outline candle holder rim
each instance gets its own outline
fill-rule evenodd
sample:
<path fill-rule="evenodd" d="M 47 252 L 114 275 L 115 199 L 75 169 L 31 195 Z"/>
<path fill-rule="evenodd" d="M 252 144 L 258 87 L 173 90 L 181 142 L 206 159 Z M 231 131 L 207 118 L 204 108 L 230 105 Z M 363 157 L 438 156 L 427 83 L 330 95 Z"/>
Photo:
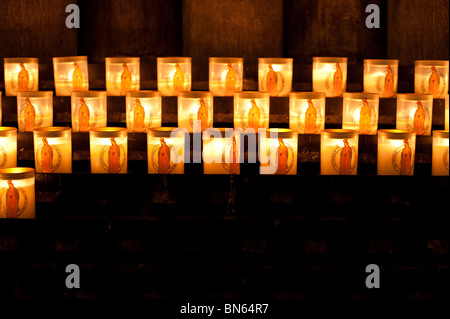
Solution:
<path fill-rule="evenodd" d="M 228 63 L 232 62 L 237 63 L 242 63 L 244 62 L 244 58 L 242 57 L 209 57 L 209 62 L 220 63 Z"/>
<path fill-rule="evenodd" d="M 190 62 L 192 61 L 192 57 L 171 56 L 170 56 L 166 57 L 157 57 L 157 63 L 161 62 L 162 63 L 184 63 Z"/>
<path fill-rule="evenodd" d="M 84 98 L 100 97 L 102 98 L 107 97 L 107 91 L 96 91 L 91 90 L 87 91 L 72 91 L 71 96 L 72 97 L 79 98 L 83 97 Z"/>
<path fill-rule="evenodd" d="M 161 97 L 161 92 L 156 90 L 141 90 L 137 91 L 127 91 L 126 93 L 126 97 L 134 98 L 137 97 L 148 98 Z"/>
<path fill-rule="evenodd" d="M 379 100 L 379 94 L 375 93 L 356 92 L 344 92 L 343 94 L 343 98 L 364 99 L 363 98 Z"/>
<path fill-rule="evenodd" d="M 236 98 L 237 97 L 242 99 L 255 98 L 261 99 L 262 98 L 270 98 L 270 94 L 269 92 L 251 91 L 240 91 L 234 93 L 234 98 Z"/>
<path fill-rule="evenodd" d="M 232 135 L 238 135 L 242 133 L 242 130 L 230 128 L 231 127 L 224 128 L 226 127 L 212 127 L 205 129 L 205 130 L 202 134 L 202 137 L 206 130 L 210 129 L 218 130 L 221 133 L 222 137 L 222 138 L 234 136 Z M 231 132 L 231 135 L 228 136 L 227 132 Z M 210 135 L 210 139 L 212 139 L 215 137 Z"/>
<path fill-rule="evenodd" d="M 348 58 L 346 57 L 319 57 L 315 56 L 317 57 L 313 57 L 313 62 L 331 63 L 348 63 Z"/>
<path fill-rule="evenodd" d="M 449 67 L 449 60 L 415 60 L 415 66 L 440 66 Z"/>
<path fill-rule="evenodd" d="M 65 127 L 52 126 L 48 127 L 42 127 L 33 129 L 33 132 L 36 137 L 65 137 L 71 134 L 72 130 L 70 127 Z"/>
<path fill-rule="evenodd" d="M 35 172 L 34 168 L 24 167 L 13 167 L 11 168 L 4 168 L 0 169 L 0 180 L 17 180 L 30 178 L 34 178 L 35 174 Z"/>
<path fill-rule="evenodd" d="M 4 60 L 4 64 L 11 63 L 11 64 L 18 63 L 38 63 L 39 58 L 35 57 L 5 57 Z"/>
<path fill-rule="evenodd" d="M 327 136 L 327 137 L 340 139 L 345 138 L 353 138 L 358 136 L 359 134 L 357 130 L 345 129 L 325 129 L 321 130 L 321 136 Z"/>
<path fill-rule="evenodd" d="M 378 137 L 384 137 L 390 139 L 403 139 L 407 138 L 408 139 L 416 136 L 416 133 L 413 131 L 397 129 L 379 129 L 378 132 Z"/>
<path fill-rule="evenodd" d="M 449 130 L 433 130 L 432 135 L 434 137 L 444 138 L 448 139 L 449 137 Z"/>
<path fill-rule="evenodd" d="M 53 97 L 53 91 L 18 91 L 17 93 L 17 97 L 23 98 L 30 97 L 34 98 L 47 97 Z"/>
<path fill-rule="evenodd" d="M 270 133 L 273 132 L 277 132 L 277 137 L 286 138 L 291 138 L 295 137 L 296 134 L 298 138 L 298 131 L 296 130 L 291 129 L 287 128 L 268 128 L 270 129 L 266 129 L 266 137 L 270 137 Z"/>
<path fill-rule="evenodd" d="M 104 138 L 117 137 L 126 137 L 127 135 L 127 128 L 119 127 L 99 127 L 95 128 L 91 128 L 88 133 L 94 137 Z"/>
<path fill-rule="evenodd" d="M 59 62 L 57 63 L 74 62 L 86 62 L 87 64 L 88 56 L 65 56 L 63 57 L 54 57 L 52 58 L 54 63 Z"/>
<path fill-rule="evenodd" d="M 397 59 L 364 59 L 363 62 L 364 65 L 383 65 L 381 66 L 388 65 L 393 65 L 398 66 L 399 62 L 399 60 Z"/>
<path fill-rule="evenodd" d="M 149 128 L 147 132 L 148 137 L 170 137 L 172 131 L 176 129 L 180 129 L 185 131 L 185 133 L 189 133 L 188 132 L 186 129 L 178 127 L 151 127 L 153 128 Z"/>
<path fill-rule="evenodd" d="M 16 136 L 17 134 L 17 128 L 14 127 L 0 126 L 0 137 L 5 137 Z"/>
<path fill-rule="evenodd" d="M 433 99 L 433 95 L 431 94 L 427 94 L 409 93 L 397 93 L 397 102 L 400 100 L 415 100 L 413 101 L 422 100 L 428 100 L 432 101 Z"/>
<path fill-rule="evenodd" d="M 122 56 L 119 56 L 115 57 L 105 57 L 105 64 L 106 62 L 111 63 L 122 63 L 130 61 L 131 62 L 140 62 L 140 57 L 134 57 Z"/>
<path fill-rule="evenodd" d="M 289 98 L 298 99 L 298 98 L 303 99 L 307 98 L 316 99 L 326 98 L 326 93 L 324 92 L 292 92 L 289 94 Z"/>
<path fill-rule="evenodd" d="M 213 93 L 209 91 L 182 91 L 178 92 L 178 102 L 180 97 L 185 98 L 209 98 L 209 97 L 213 98 Z"/>
<path fill-rule="evenodd" d="M 258 63 L 267 64 L 292 64 L 294 59 L 293 58 L 275 57 L 265 57 L 261 58 L 258 58 Z"/>

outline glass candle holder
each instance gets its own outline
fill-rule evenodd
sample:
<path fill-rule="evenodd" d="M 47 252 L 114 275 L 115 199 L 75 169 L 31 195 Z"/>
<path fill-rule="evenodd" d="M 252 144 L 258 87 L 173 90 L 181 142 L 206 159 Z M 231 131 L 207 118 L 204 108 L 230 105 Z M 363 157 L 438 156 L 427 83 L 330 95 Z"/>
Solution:
<path fill-rule="evenodd" d="M 240 136 L 240 131 L 229 128 L 211 128 L 204 131 L 203 136 L 203 170 L 204 174 L 240 174 L 240 163 L 241 157 L 240 149 L 241 145 Z"/>
<path fill-rule="evenodd" d="M 440 175 L 449 176 L 449 130 L 433 130 L 432 157 L 432 175 Z"/>
<path fill-rule="evenodd" d="M 378 94 L 362 93 L 343 93 L 343 113 L 342 128 L 345 129 L 357 130 L 360 135 L 377 135 L 378 121 L 379 99 Z"/>
<path fill-rule="evenodd" d="M 415 155 L 416 135 L 413 131 L 399 130 L 386 129 L 378 131 L 378 144 L 377 167 L 377 175 L 414 175 L 414 161 Z"/>
<path fill-rule="evenodd" d="M 147 132 L 149 128 L 156 127 L 161 127 L 162 119 L 162 104 L 161 93 L 158 91 L 134 91 L 130 92 L 127 92 L 126 99 L 126 110 L 127 128 L 128 132 Z"/>
<path fill-rule="evenodd" d="M 210 92 L 179 92 L 178 97 L 178 126 L 187 129 L 189 133 L 204 131 L 205 129 L 213 126 L 213 94 Z"/>
<path fill-rule="evenodd" d="M 392 98 L 396 97 L 397 92 L 398 76 L 398 60 L 374 59 L 365 59 L 364 62 L 364 81 L 363 79 L 364 91 L 366 93 L 373 93 L 378 94 L 380 98 Z"/>
<path fill-rule="evenodd" d="M 33 168 L 17 167 L 7 168 L 0 169 L 0 218 L 9 218 L 34 219 L 36 214 L 35 209 L 35 173 Z"/>
<path fill-rule="evenodd" d="M 179 92 L 184 91 L 191 91 L 191 57 L 157 57 L 157 83 L 158 91 L 160 91 L 163 96 L 176 96 Z"/>
<path fill-rule="evenodd" d="M 2 93 L 0 90 L 0 127 L 2 124 Z"/>
<path fill-rule="evenodd" d="M 313 71 L 312 75 L 313 79 L 313 92 L 325 92 L 327 97 L 341 97 L 346 90 L 347 74 L 347 58 L 329 57 L 313 57 Z"/>
<path fill-rule="evenodd" d="M 89 131 L 90 141 L 90 151 L 91 173 L 116 173 L 127 174 L 127 129 L 118 127 L 103 127 L 101 128 L 94 128 Z"/>
<path fill-rule="evenodd" d="M 148 147 L 147 151 L 148 161 L 148 174 L 184 174 L 184 160 L 185 138 L 185 130 L 180 128 L 170 127 L 159 127 L 157 128 L 152 128 L 147 131 L 147 137 Z"/>
<path fill-rule="evenodd" d="M 260 174 L 292 175 L 297 175 L 298 132 L 294 130 L 278 128 L 267 129 L 265 135 L 261 134 L 259 135 L 260 151 L 263 154 L 260 157 Z"/>
<path fill-rule="evenodd" d="M 17 129 L 14 127 L 4 127 L 0 126 L 0 168 L 8 168 L 17 166 Z"/>
<path fill-rule="evenodd" d="M 72 122 L 72 128 L 73 132 L 88 132 L 91 128 L 103 127 L 107 126 L 107 91 L 88 91 L 86 92 L 73 92 L 71 96 Z"/>
<path fill-rule="evenodd" d="M 292 58 L 258 58 L 258 86 L 260 92 L 268 92 L 272 96 L 288 96 L 292 89 L 293 60 Z"/>
<path fill-rule="evenodd" d="M 105 60 L 106 82 L 106 88 L 108 95 L 115 96 L 121 95 L 122 96 L 126 95 L 128 91 L 138 91 L 140 88 L 140 57 L 106 57 Z"/>
<path fill-rule="evenodd" d="M 39 75 L 38 58 L 4 58 L 5 93 L 6 96 L 16 96 L 17 92 L 32 91 L 38 91 Z"/>
<path fill-rule="evenodd" d="M 359 143 L 358 132 L 355 130 L 341 129 L 324 129 L 321 133 L 320 165 L 321 175 L 357 175 L 358 153 L 358 141 Z"/>
<path fill-rule="evenodd" d="M 243 58 L 211 57 L 209 59 L 209 89 L 213 94 L 215 96 L 231 96 L 238 91 L 242 91 L 243 87 Z"/>
<path fill-rule="evenodd" d="M 320 131 L 324 129 L 325 125 L 325 92 L 294 92 L 289 94 L 289 128 L 295 130 L 300 134 L 320 134 Z"/>
<path fill-rule="evenodd" d="M 19 132 L 31 132 L 36 128 L 44 127 L 53 125 L 53 91 L 36 91 L 32 92 L 17 92 L 17 104 L 18 124 Z"/>
<path fill-rule="evenodd" d="M 56 96 L 70 96 L 72 92 L 89 91 L 87 56 L 73 56 L 71 57 L 55 57 L 53 58 L 55 89 Z"/>
<path fill-rule="evenodd" d="M 445 117 L 445 130 L 449 131 L 449 95 L 448 93 L 445 97 L 445 113 L 444 111 Z M 0 119 L 1 121 L 1 116 Z"/>
<path fill-rule="evenodd" d="M 424 94 L 401 94 L 399 93 L 397 97 L 397 104 L 396 127 L 397 129 L 402 130 L 414 131 L 418 135 L 431 135 L 432 117 L 433 98 L 432 95 Z"/>
<path fill-rule="evenodd" d="M 269 129 L 270 94 L 269 93 L 245 91 L 247 92 L 237 92 L 234 96 L 234 128 L 241 128 L 243 131 L 247 130 L 252 133 L 257 133 L 259 128 Z"/>
<path fill-rule="evenodd" d="M 437 60 L 416 60 L 415 63 L 415 93 L 420 94 L 431 94 L 435 98 L 444 98 L 444 95 L 448 93 L 449 61 Z"/>
<path fill-rule="evenodd" d="M 33 131 L 34 141 L 35 163 L 36 173 L 72 173 L 72 139 L 71 128 L 67 127 L 45 127 L 41 128 L 38 128 Z"/>

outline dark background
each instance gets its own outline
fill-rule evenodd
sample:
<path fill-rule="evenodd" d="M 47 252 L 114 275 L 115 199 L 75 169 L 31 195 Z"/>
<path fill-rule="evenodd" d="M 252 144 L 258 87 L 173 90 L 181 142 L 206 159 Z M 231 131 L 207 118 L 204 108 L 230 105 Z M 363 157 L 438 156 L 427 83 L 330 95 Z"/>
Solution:
<path fill-rule="evenodd" d="M 190 164 L 185 176 L 151 176 L 145 174 L 145 150 L 137 146 L 146 139 L 130 135 L 131 144 L 141 155 L 130 155 L 130 174 L 123 176 L 97 176 L 89 174 L 86 135 L 74 135 L 74 175 L 37 175 L 37 219 L 33 221 L 0 221 L 0 303 L 8 299 L 73 301 L 107 299 L 143 300 L 156 306 L 167 305 L 172 312 L 188 301 L 213 304 L 223 300 L 296 304 L 301 301 L 348 299 L 355 300 L 448 299 L 449 267 L 448 177 L 429 177 L 431 138 L 418 139 L 423 151 L 416 177 L 377 177 L 373 141 L 369 138 L 360 163 L 366 164 L 363 176 L 339 178 L 318 175 L 318 138 L 305 136 L 300 140 L 299 177 L 260 176 L 251 168 L 240 176 L 202 176 L 200 167 Z M 7 0 L 0 3 L 0 57 L 38 57 L 40 65 L 40 90 L 53 89 L 52 56 L 88 55 L 90 89 L 104 89 L 104 58 L 108 56 L 139 56 L 141 60 L 141 89 L 156 89 L 156 56 L 191 56 L 193 63 L 193 89 L 207 89 L 207 63 L 210 56 L 244 56 L 245 90 L 257 89 L 257 57 L 294 57 L 294 90 L 311 90 L 311 65 L 313 56 L 344 56 L 349 58 L 349 90 L 361 91 L 363 58 L 385 58 L 400 59 L 399 92 L 413 92 L 414 61 L 421 59 L 449 59 L 449 0 L 343 1 L 319 0 L 225 0 L 157 1 L 130 0 L 28 1 Z M 19 164 L 34 166 L 31 135 L 23 132 L 19 137 Z M 70 98 L 55 97 L 55 123 L 70 126 Z M 81 267 L 81 289 L 66 289 L 64 267 L 74 262 Z M 380 290 L 365 288 L 365 265 L 377 263 L 382 270 Z M 108 98 L 108 122 L 125 123 L 122 97 Z M 81 11 L 81 29 L 66 29 L 65 6 L 77 2 Z M 367 29 L 365 8 L 368 3 L 379 4 L 381 17 L 381 29 Z M 380 125 L 394 127 L 395 100 L 386 99 Z M 167 97 L 164 101 L 163 121 L 165 125 L 175 121 L 177 101 Z M 214 121 L 230 122 L 231 98 L 216 99 L 222 114 L 215 114 Z M 15 98 L 3 97 L 3 122 L 14 124 Z M 339 103 L 327 98 L 327 123 L 340 125 Z M 286 114 L 287 98 L 271 99 L 275 113 Z M 286 116 L 271 114 L 271 123 L 287 124 Z M 443 102 L 436 100 L 435 111 L 443 115 Z M 441 117 L 432 127 L 441 129 L 444 121 Z"/>

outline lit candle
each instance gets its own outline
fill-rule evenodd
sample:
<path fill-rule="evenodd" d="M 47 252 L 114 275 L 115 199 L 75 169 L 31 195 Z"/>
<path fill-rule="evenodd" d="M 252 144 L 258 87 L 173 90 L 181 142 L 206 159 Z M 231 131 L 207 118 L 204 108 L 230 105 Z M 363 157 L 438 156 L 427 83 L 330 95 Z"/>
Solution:
<path fill-rule="evenodd" d="M 178 95 L 179 92 L 184 91 L 191 91 L 191 57 L 157 57 L 157 83 L 158 91 L 160 91 L 163 96 L 171 96 Z"/>
<path fill-rule="evenodd" d="M 244 131 L 248 129 L 257 134 L 259 128 L 269 129 L 269 125 L 270 93 L 244 91 L 246 92 L 238 92 L 234 94 L 234 128 L 239 128 Z"/>
<path fill-rule="evenodd" d="M 127 132 L 126 128 L 112 127 L 103 127 L 101 128 L 94 128 L 89 131 L 90 139 L 90 151 L 91 173 L 116 173 L 127 174 Z"/>
<path fill-rule="evenodd" d="M 121 95 L 126 95 L 128 91 L 138 91 L 140 88 L 140 57 L 106 57 L 105 60 L 106 82 L 106 88 L 108 95 L 114 96 Z"/>
<path fill-rule="evenodd" d="M 431 94 L 435 98 L 443 98 L 445 94 L 448 94 L 449 61 L 441 60 L 416 60 L 415 63 L 415 78 L 414 83 L 415 89 L 415 93 L 420 94 Z"/>
<path fill-rule="evenodd" d="M 19 132 L 32 132 L 35 128 L 51 126 L 53 125 L 53 91 L 37 91 L 33 92 L 17 92 L 17 108 Z"/>
<path fill-rule="evenodd" d="M 56 96 L 70 96 L 72 92 L 89 91 L 88 70 L 87 56 L 74 56 L 72 57 L 54 57 L 53 60 L 54 71 L 55 87 Z"/>
<path fill-rule="evenodd" d="M 402 130 L 414 131 L 418 135 L 431 135 L 431 125 L 433 101 L 432 95 L 424 94 L 399 94 L 397 96 L 397 104 L 396 127 L 397 129 Z"/>
<path fill-rule="evenodd" d="M 434 130 L 433 133 L 432 156 L 432 175 L 442 175 L 449 176 L 449 130 L 442 131 L 444 130 Z"/>
<path fill-rule="evenodd" d="M 42 128 L 38 128 L 33 131 L 34 140 L 35 162 L 36 173 L 72 173 L 72 151 L 71 128 L 67 127 L 44 127 Z"/>
<path fill-rule="evenodd" d="M 0 90 L 0 127 L 2 123 L 2 93 Z"/>
<path fill-rule="evenodd" d="M 364 93 L 374 93 L 378 94 L 382 98 L 391 98 L 396 97 L 397 92 L 398 74 L 398 60 L 372 59 L 364 59 Z"/>
<path fill-rule="evenodd" d="M 235 92 L 242 91 L 243 85 L 243 58 L 213 57 L 209 57 L 209 89 L 213 94 L 215 96 L 232 96 Z"/>
<path fill-rule="evenodd" d="M 378 130 L 378 146 L 377 169 L 377 175 L 414 175 L 414 160 L 415 156 L 416 134 L 411 131 L 386 129 L 386 130 Z"/>
<path fill-rule="evenodd" d="M 358 153 L 358 133 L 356 130 L 340 129 L 326 129 L 321 131 L 320 167 L 321 171 L 321 175 L 357 175 Z"/>
<path fill-rule="evenodd" d="M 0 168 L 8 168 L 17 166 L 17 129 L 13 127 L 0 127 Z"/>
<path fill-rule="evenodd" d="M 297 175 L 297 166 L 298 134 L 295 130 L 279 128 L 266 129 L 265 139 L 262 133 L 259 135 L 260 151 L 263 155 L 260 159 L 260 173 L 263 174 L 290 175 Z"/>
<path fill-rule="evenodd" d="M 107 91 L 87 91 L 85 92 L 71 92 L 72 128 L 73 132 L 88 132 L 91 128 L 104 127 L 107 125 Z"/>
<path fill-rule="evenodd" d="M 210 92 L 202 92 L 198 91 L 196 92 L 179 92 L 178 99 L 178 126 L 186 129 L 190 133 L 201 131 L 203 132 L 205 129 L 213 126 L 213 94 Z M 199 123 L 198 127 L 194 127 L 194 123 Z"/>
<path fill-rule="evenodd" d="M 230 128 L 211 128 L 204 131 L 203 136 L 203 168 L 204 174 L 240 174 L 240 134 L 239 130 L 234 130 Z"/>
<path fill-rule="evenodd" d="M 378 94 L 364 93 L 343 93 L 343 105 L 342 128 L 345 129 L 357 130 L 360 135 L 377 135 L 378 121 L 379 99 Z"/>
<path fill-rule="evenodd" d="M 38 58 L 4 58 L 5 91 L 5 96 L 16 96 L 17 92 L 30 91 L 38 91 L 39 71 L 38 62 Z"/>
<path fill-rule="evenodd" d="M 147 131 L 148 147 L 147 151 L 148 159 L 148 174 L 184 174 L 184 163 L 185 135 L 186 131 L 182 128 L 168 127 L 160 127 L 156 128 L 152 128 Z"/>
<path fill-rule="evenodd" d="M 289 128 L 295 130 L 300 134 L 320 134 L 320 131 L 324 129 L 325 123 L 325 92 L 293 92 L 289 94 Z"/>
<path fill-rule="evenodd" d="M 0 169 L 0 218 L 8 218 L 35 219 L 35 173 L 33 168 L 17 167 L 7 168 Z"/>
<path fill-rule="evenodd" d="M 126 96 L 126 116 L 128 132 L 147 132 L 148 128 L 161 127 L 162 115 L 162 106 L 161 93 L 158 91 L 129 91 Z"/>
<path fill-rule="evenodd" d="M 313 79 L 313 92 L 325 92 L 327 97 L 340 97 L 346 91 L 347 73 L 347 58 L 323 57 L 313 57 L 313 71 L 312 75 Z"/>
<path fill-rule="evenodd" d="M 449 95 L 448 93 L 445 97 L 445 130 L 449 131 Z"/>
<path fill-rule="evenodd" d="M 291 91 L 292 87 L 293 59 L 291 58 L 258 58 L 258 86 L 260 92 L 266 92 L 270 93 L 270 96 L 288 96 Z"/>

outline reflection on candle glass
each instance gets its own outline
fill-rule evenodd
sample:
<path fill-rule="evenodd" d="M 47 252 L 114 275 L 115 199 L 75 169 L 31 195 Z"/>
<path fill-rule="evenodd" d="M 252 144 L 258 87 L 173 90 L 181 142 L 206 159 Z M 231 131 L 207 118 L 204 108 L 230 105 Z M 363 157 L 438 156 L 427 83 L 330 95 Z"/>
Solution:
<path fill-rule="evenodd" d="M 435 98 L 444 98 L 445 94 L 448 94 L 449 61 L 441 60 L 416 60 L 415 63 L 415 93 L 420 94 L 431 94 Z"/>
<path fill-rule="evenodd" d="M 378 94 L 380 98 L 391 98 L 395 97 L 397 93 L 398 73 L 398 60 L 390 60 L 368 59 L 364 59 L 364 93 L 373 93 Z"/>
<path fill-rule="evenodd" d="M 53 125 L 53 91 L 39 91 L 35 92 L 17 92 L 17 108 L 19 132 L 32 132 L 35 128 L 51 126 Z"/>
<path fill-rule="evenodd" d="M 325 92 L 327 97 L 340 97 L 346 91 L 347 73 L 347 58 L 319 57 L 313 57 L 313 92 Z"/>
<path fill-rule="evenodd" d="M 0 168 L 8 168 L 17 166 L 17 129 L 13 127 L 0 127 Z"/>
<path fill-rule="evenodd" d="M 45 127 L 43 128 L 38 128 L 33 131 L 34 141 L 35 161 L 36 173 L 72 173 L 72 150 L 71 129 L 67 127 Z"/>
<path fill-rule="evenodd" d="M 92 173 L 116 173 L 127 174 L 127 131 L 125 128 L 111 127 L 98 128 L 90 129 L 89 133 L 90 137 L 90 148 L 91 170 Z"/>
<path fill-rule="evenodd" d="M 298 133 L 294 130 L 288 129 L 274 128 L 266 130 L 265 138 L 261 135 L 259 136 L 260 150 L 265 155 L 261 160 L 260 174 L 291 175 L 297 175 L 297 163 Z"/>
<path fill-rule="evenodd" d="M 162 96 L 176 96 L 179 92 L 184 91 L 191 91 L 191 57 L 157 57 L 157 79 L 158 91 L 160 91 Z"/>
<path fill-rule="evenodd" d="M 38 62 L 38 58 L 4 58 L 5 91 L 5 96 L 16 96 L 18 92 L 33 91 L 38 91 L 39 71 Z"/>
<path fill-rule="evenodd" d="M 449 176 L 449 130 L 434 130 L 433 133 L 432 156 L 432 175 L 440 175 Z"/>
<path fill-rule="evenodd" d="M 260 92 L 268 92 L 272 96 L 288 96 L 291 91 L 292 87 L 293 58 L 258 58 L 258 86 Z"/>
<path fill-rule="evenodd" d="M 209 91 L 213 93 L 214 96 L 231 96 L 238 91 L 242 91 L 243 83 L 243 58 L 231 58 L 209 57 Z"/>
<path fill-rule="evenodd" d="M 431 135 L 431 125 L 433 101 L 432 95 L 406 94 L 398 94 L 397 99 L 397 103 L 396 128 L 402 130 L 414 131 L 418 135 Z"/>
<path fill-rule="evenodd" d="M 126 95 L 128 91 L 138 91 L 140 87 L 140 57 L 105 57 L 106 83 L 106 87 L 108 95 L 122 95 L 122 96 Z"/>
<path fill-rule="evenodd" d="M 35 173 L 33 168 L 14 167 L 12 168 L 6 168 L 0 169 L 0 218 L 23 219 L 35 219 Z"/>
<path fill-rule="evenodd" d="M 378 130 L 378 146 L 377 169 L 378 175 L 414 175 L 414 161 L 415 155 L 416 135 L 413 131 L 397 130 Z"/>
<path fill-rule="evenodd" d="M 356 130 L 338 129 L 326 129 L 321 131 L 321 140 L 320 159 L 321 175 L 357 175 L 358 151 L 358 133 Z"/>
<path fill-rule="evenodd" d="M 213 128 L 211 129 L 207 129 L 203 134 L 203 168 L 204 174 L 240 174 L 240 133 L 230 128 Z"/>
<path fill-rule="evenodd" d="M 55 84 L 55 91 L 57 96 L 70 96 L 72 92 L 88 91 L 89 87 L 88 76 L 88 71 L 87 56 L 76 56 L 74 57 L 54 57 L 53 60 Z"/>
<path fill-rule="evenodd" d="M 343 112 L 342 129 L 350 129 L 357 130 L 360 135 L 377 135 L 378 121 L 379 97 L 377 94 L 363 93 L 343 93 Z"/>

